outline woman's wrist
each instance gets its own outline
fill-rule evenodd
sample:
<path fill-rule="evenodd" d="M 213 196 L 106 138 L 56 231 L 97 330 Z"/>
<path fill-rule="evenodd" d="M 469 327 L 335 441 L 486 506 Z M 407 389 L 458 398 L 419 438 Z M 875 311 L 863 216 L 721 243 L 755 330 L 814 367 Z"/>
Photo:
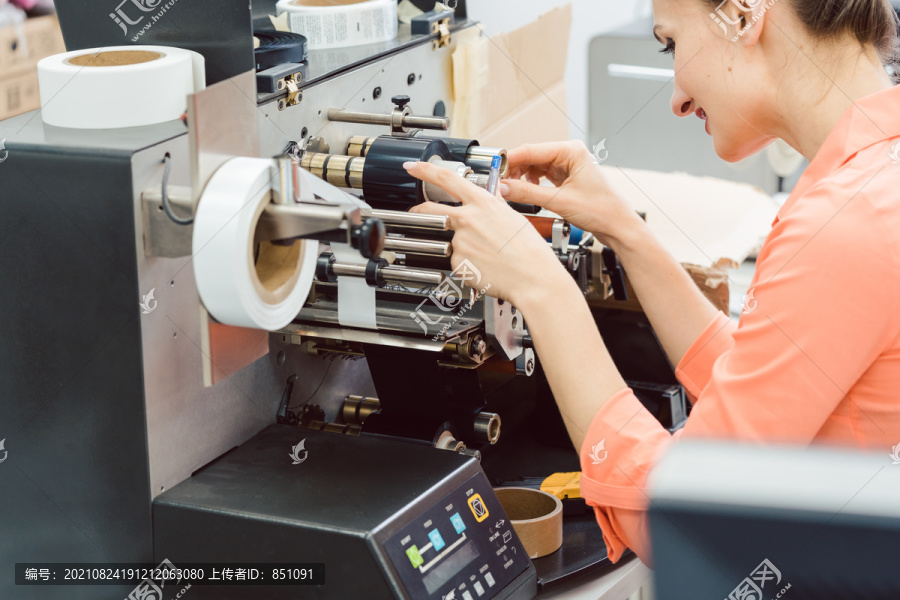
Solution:
<path fill-rule="evenodd" d="M 551 307 L 564 296 L 573 290 L 582 295 L 571 275 L 563 269 L 558 261 L 554 264 L 550 264 L 543 268 L 535 268 L 531 270 L 531 274 L 521 287 L 510 297 L 510 302 L 525 315 L 526 319 L 537 311 Z"/>
<path fill-rule="evenodd" d="M 605 239 L 606 243 L 624 262 L 627 256 L 646 250 L 648 242 L 653 242 L 654 239 L 644 220 L 637 213 L 631 212 L 614 231 L 598 237 Z"/>

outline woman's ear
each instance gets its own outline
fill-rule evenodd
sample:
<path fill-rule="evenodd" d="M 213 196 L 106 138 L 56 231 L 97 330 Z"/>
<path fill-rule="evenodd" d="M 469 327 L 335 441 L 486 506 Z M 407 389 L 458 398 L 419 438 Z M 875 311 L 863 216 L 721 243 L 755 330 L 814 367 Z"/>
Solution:
<path fill-rule="evenodd" d="M 752 45 L 757 42 L 762 26 L 766 9 L 769 4 L 770 0 L 723 0 L 714 11 L 710 13 L 710 17 L 718 26 L 727 40 Z"/>
<path fill-rule="evenodd" d="M 770 0 L 741 0 L 740 3 L 743 10 L 741 15 L 742 23 L 734 41 L 746 46 L 752 46 L 758 43 L 761 34 L 766 24 L 766 13 L 771 3 Z"/>

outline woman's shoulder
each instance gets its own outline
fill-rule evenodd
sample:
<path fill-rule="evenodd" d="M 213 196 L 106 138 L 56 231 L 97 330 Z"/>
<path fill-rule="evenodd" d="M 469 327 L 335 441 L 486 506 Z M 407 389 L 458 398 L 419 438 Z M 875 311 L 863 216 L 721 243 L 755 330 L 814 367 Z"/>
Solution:
<path fill-rule="evenodd" d="M 798 244 L 816 238 L 840 245 L 852 254 L 871 252 L 878 248 L 891 252 L 900 261 L 900 235 L 900 174 L 900 138 L 876 143 L 858 152 L 838 168 L 821 178 L 780 213 L 771 237 L 787 235 L 787 239 L 795 239 Z M 858 247 L 854 250 L 848 246 L 852 243 Z"/>

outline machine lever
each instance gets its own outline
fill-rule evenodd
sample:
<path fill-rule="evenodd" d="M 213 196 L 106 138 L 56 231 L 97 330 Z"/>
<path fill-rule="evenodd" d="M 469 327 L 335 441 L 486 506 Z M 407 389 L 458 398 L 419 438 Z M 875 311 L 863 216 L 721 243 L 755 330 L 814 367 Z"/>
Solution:
<path fill-rule="evenodd" d="M 608 275 L 610 279 L 610 283 L 613 289 L 614 298 L 619 301 L 627 301 L 628 299 L 624 270 L 615 253 L 612 249 L 605 247 L 602 252 L 602 258 L 604 264 L 603 273 Z"/>

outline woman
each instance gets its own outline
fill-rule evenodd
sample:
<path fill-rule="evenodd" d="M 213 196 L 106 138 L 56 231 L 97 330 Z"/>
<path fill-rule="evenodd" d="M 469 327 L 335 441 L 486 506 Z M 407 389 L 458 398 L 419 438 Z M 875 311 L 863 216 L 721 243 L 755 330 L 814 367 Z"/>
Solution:
<path fill-rule="evenodd" d="M 713 307 L 632 210 L 608 188 L 583 143 L 530 145 L 510 152 L 511 176 L 500 188 L 505 199 L 544 206 L 593 234 L 617 253 L 678 376 L 694 402 L 691 419 L 675 437 L 712 437 L 768 443 L 835 444 L 887 451 L 900 440 L 900 154 L 900 87 L 894 88 L 882 65 L 895 46 L 896 18 L 887 0 L 702 0 L 654 0 L 655 36 L 674 57 L 675 77 L 672 108 L 676 115 L 703 118 L 718 155 L 729 162 L 746 158 L 780 137 L 804 155 L 811 164 L 780 211 L 759 256 L 752 288 L 758 305 L 736 324 Z M 407 163 L 410 174 L 439 185 L 463 203 L 459 208 L 427 203 L 414 208 L 415 212 L 448 215 L 455 230 L 453 264 L 468 258 L 491 285 L 489 292 L 511 302 L 523 312 L 570 436 L 581 452 L 583 496 L 594 508 L 613 562 L 629 547 L 649 561 L 644 485 L 649 471 L 674 438 L 641 406 L 616 370 L 577 286 L 526 219 L 486 192 L 427 163 Z M 545 175 L 557 188 L 535 185 Z"/>

